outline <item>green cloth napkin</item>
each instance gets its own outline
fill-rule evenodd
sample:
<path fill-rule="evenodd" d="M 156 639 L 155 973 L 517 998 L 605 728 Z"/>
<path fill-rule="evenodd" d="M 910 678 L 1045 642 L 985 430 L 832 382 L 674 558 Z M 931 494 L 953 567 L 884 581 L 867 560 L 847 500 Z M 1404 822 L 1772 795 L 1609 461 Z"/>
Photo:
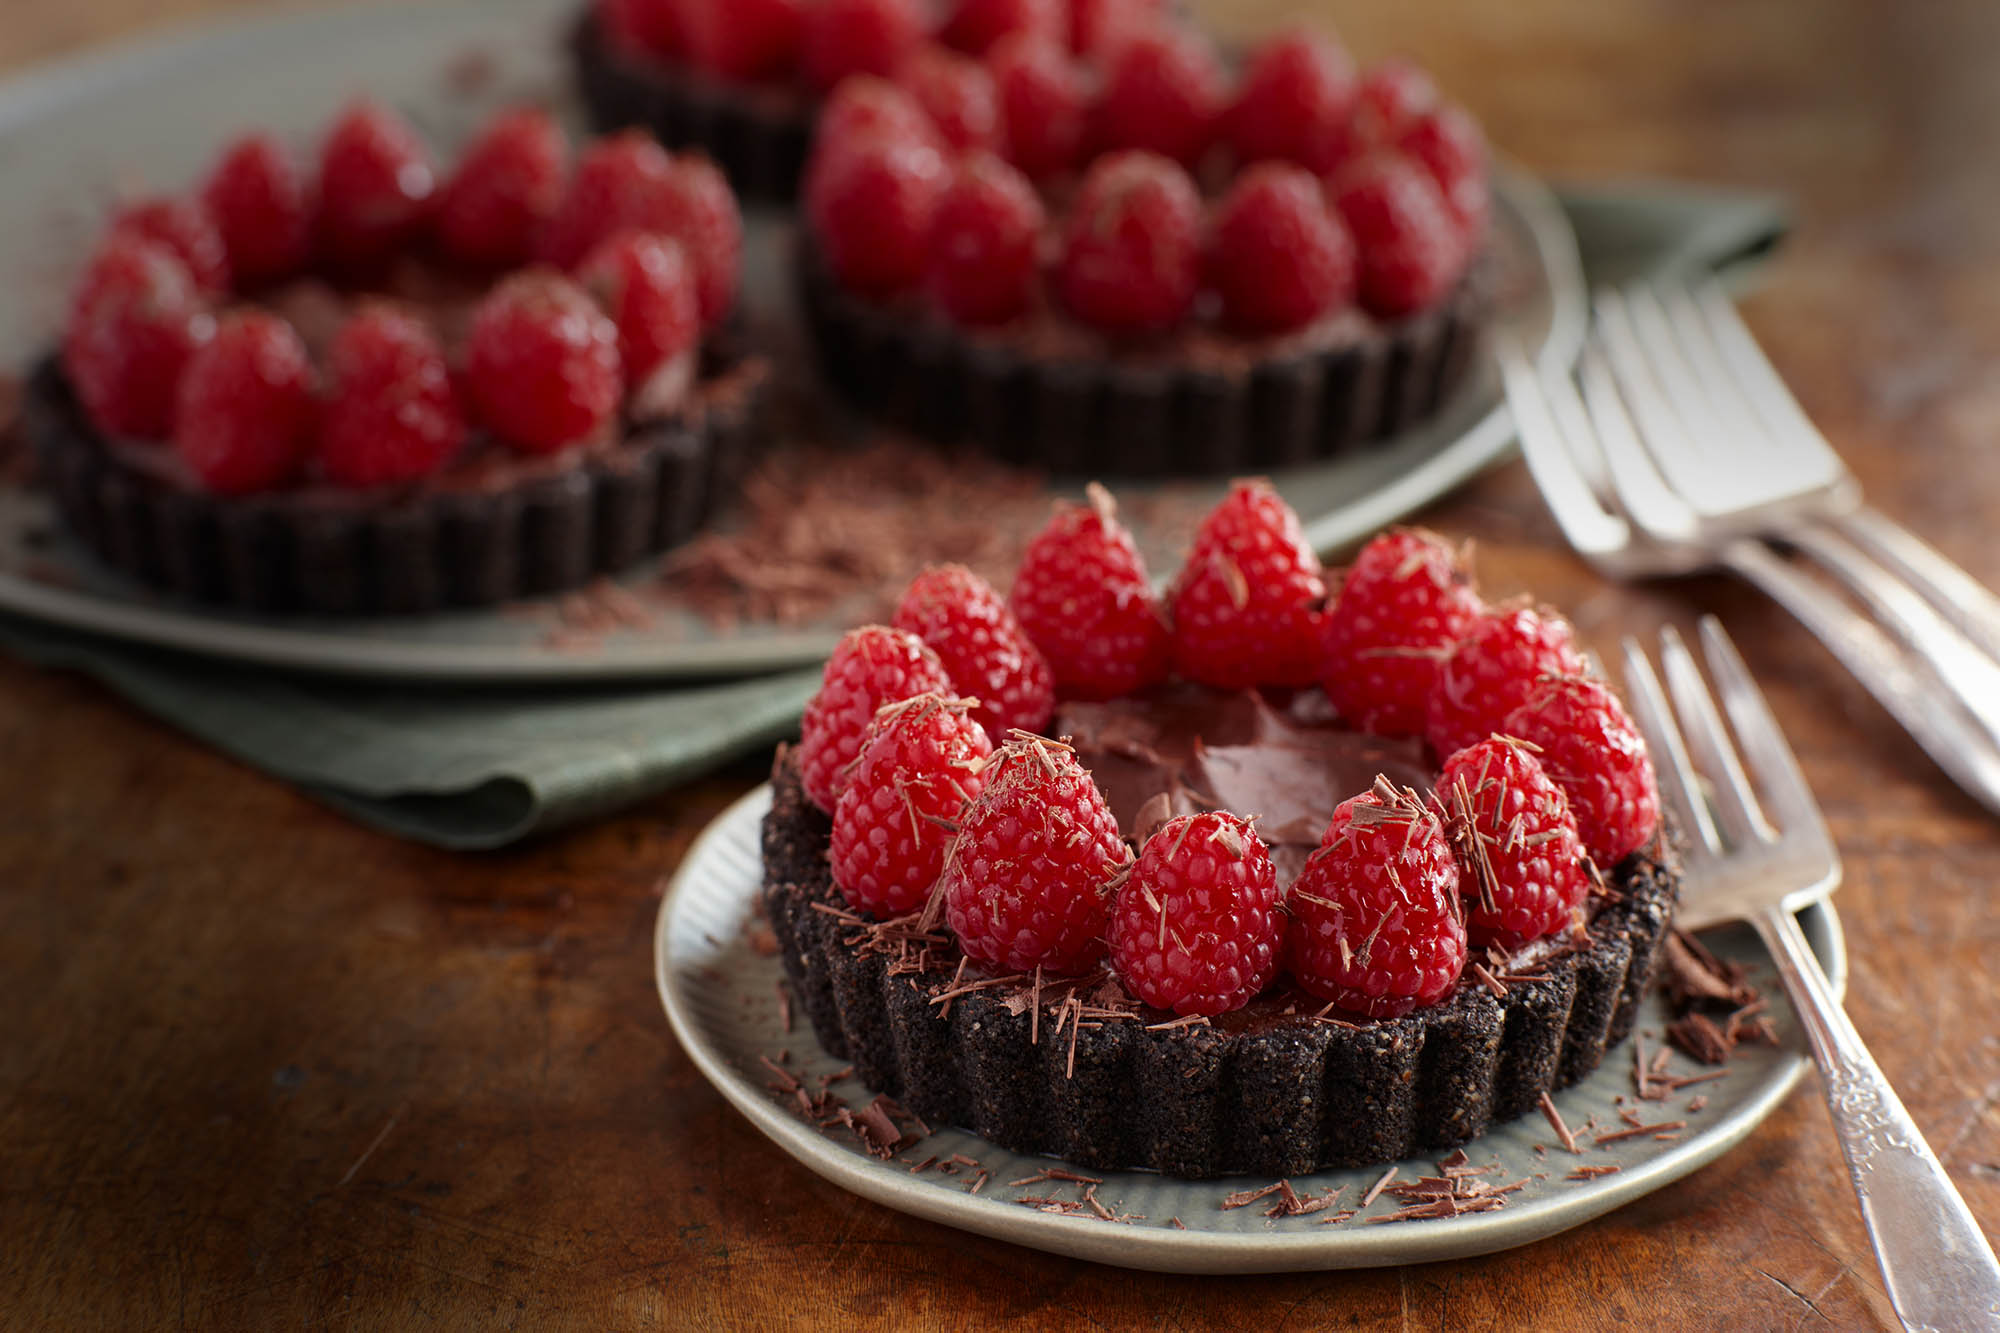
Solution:
<path fill-rule="evenodd" d="M 288 781 L 368 825 L 451 850 L 493 848 L 625 807 L 788 735 L 818 681 L 818 668 L 723 682 L 661 686 L 444 687 L 359 681 L 252 669 L 0 616 L 0 647 L 36 664 L 85 672 L 148 711 L 241 760 Z M 1615 283 L 1656 272 L 1740 271 L 1770 252 L 1787 229 L 1786 209 L 1774 197 L 1654 182 L 1559 188 L 1575 230 L 1589 281 Z"/>

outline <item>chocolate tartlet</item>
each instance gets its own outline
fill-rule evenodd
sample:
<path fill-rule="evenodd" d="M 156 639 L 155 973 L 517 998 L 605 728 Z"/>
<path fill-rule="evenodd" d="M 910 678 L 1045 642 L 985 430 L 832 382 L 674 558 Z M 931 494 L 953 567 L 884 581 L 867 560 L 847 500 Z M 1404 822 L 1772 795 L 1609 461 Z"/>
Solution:
<path fill-rule="evenodd" d="M 781 749 L 772 774 L 773 803 L 764 825 L 764 902 L 787 974 L 823 1047 L 925 1119 L 962 1126 L 1012 1151 L 1047 1154 L 1097 1169 L 1147 1168 L 1189 1178 L 1241 1173 L 1278 1176 L 1385 1162 L 1464 1143 L 1589 1074 L 1630 1030 L 1676 900 L 1672 869 L 1644 851 L 1627 859 L 1590 903 L 1587 931 L 1564 939 L 1535 941 L 1508 956 L 1484 955 L 1446 1000 L 1398 1019 L 1349 1021 L 1288 983 L 1215 1020 L 1181 1020 L 1135 1003 L 1107 973 L 1063 983 L 990 976 L 970 965 L 945 933 L 918 933 L 911 921 L 872 923 L 848 908 L 828 872 L 829 819 L 804 796 L 794 755 Z M 1050 731 L 1069 735 L 1130 837 L 1157 815 L 1160 794 L 1176 809 L 1189 808 L 1189 787 L 1236 810 L 1256 804 L 1282 880 L 1294 875 L 1341 792 L 1365 788 L 1375 772 L 1427 783 L 1433 775 L 1416 744 L 1363 736 L 1292 707 L 1279 713 L 1257 699 L 1180 687 L 1150 699 L 1066 708 Z"/>
<path fill-rule="evenodd" d="M 1256 341 L 1193 329 L 1149 349 L 1112 351 L 1080 325 L 1045 314 L 994 330 L 966 330 L 911 304 L 877 304 L 847 292 L 804 232 L 796 255 L 798 293 L 827 380 L 851 402 L 930 439 L 971 442 L 1006 459 L 1066 474 L 1127 477 L 1212 474 L 1280 468 L 1332 457 L 1403 432 L 1437 412 L 1467 376 L 1496 305 L 1498 260 L 1489 254 L 1473 264 L 1439 305 L 1386 325 L 1350 307 L 1292 334 Z"/>

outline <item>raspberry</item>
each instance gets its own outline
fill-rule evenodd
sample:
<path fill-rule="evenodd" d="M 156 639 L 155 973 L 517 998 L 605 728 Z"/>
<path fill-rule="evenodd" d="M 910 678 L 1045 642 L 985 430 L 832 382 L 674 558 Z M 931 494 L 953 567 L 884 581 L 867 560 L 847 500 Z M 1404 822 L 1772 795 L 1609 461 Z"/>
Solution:
<path fill-rule="evenodd" d="M 908 90 L 936 126 L 946 143 L 953 149 L 967 150 L 999 146 L 999 112 L 997 94 L 992 76 L 981 63 L 940 47 L 924 46 L 913 52 L 897 71 L 896 81 Z"/>
<path fill-rule="evenodd" d="M 1434 304 L 1445 294 L 1463 266 L 1464 253 L 1458 226 L 1431 176 L 1423 167 L 1392 154 L 1378 153 L 1345 167 L 1335 180 L 1332 197 L 1359 249 L 1359 300 L 1370 313 L 1383 318 L 1398 318 Z"/>
<path fill-rule="evenodd" d="M 1440 538 L 1426 532 L 1404 529 L 1378 535 L 1358 553 L 1329 611 L 1325 623 L 1325 690 L 1341 715 L 1360 729 L 1379 735 L 1421 735 L 1425 730 L 1429 700 L 1444 660 L 1475 624 L 1483 608 L 1458 554 Z"/>
<path fill-rule="evenodd" d="M 1509 949 L 1581 924 L 1580 909 L 1590 888 L 1577 826 L 1563 789 L 1546 773 L 1531 748 L 1510 737 L 1493 737 L 1448 758 L 1436 786 L 1436 796 L 1458 845 L 1469 942 Z"/>
<path fill-rule="evenodd" d="M 1088 125 L 1088 104 L 1082 74 L 1063 46 L 1035 34 L 1021 33 L 1002 40 L 988 53 L 987 63 L 996 87 L 1005 156 L 1031 178 L 1040 179 L 1070 170 L 1081 159 Z"/>
<path fill-rule="evenodd" d="M 1170 596 L 1174 661 L 1182 676 L 1222 689 L 1312 685 L 1319 677 L 1320 604 L 1325 596 L 1319 561 L 1305 539 L 1297 516 L 1266 481 L 1239 481 L 1203 522 Z"/>
<path fill-rule="evenodd" d="M 924 570 L 907 587 L 893 617 L 894 626 L 919 636 L 935 652 L 960 694 L 977 699 L 973 715 L 998 743 L 1014 729 L 1040 731 L 1053 714 L 1054 692 L 1050 667 L 995 590 L 984 579 L 961 565 L 942 565 Z"/>
<path fill-rule="evenodd" d="M 701 321 L 692 268 L 680 243 L 656 233 L 627 231 L 602 242 L 578 268 L 578 280 L 617 326 L 620 364 L 627 382 L 636 390 L 661 367 L 693 349 L 700 335 Z"/>
<path fill-rule="evenodd" d="M 1161 331 L 1179 322 L 1192 306 L 1199 281 L 1201 204 L 1189 174 L 1172 161 L 1150 153 L 1128 152 L 1100 156 L 1087 171 L 1068 218 L 1057 279 L 1063 302 L 1079 319 L 1116 334 Z"/>
<path fill-rule="evenodd" d="M 1357 147 L 1363 150 L 1394 140 L 1409 123 L 1435 106 L 1439 99 L 1435 85 L 1424 70 L 1406 61 L 1392 59 L 1370 68 L 1361 79 L 1354 109 L 1354 137 Z"/>
<path fill-rule="evenodd" d="M 855 74 L 890 75 L 923 38 L 923 21 L 913 0 L 821 0 L 804 12 L 800 63 L 809 81 L 820 90 L 831 90 L 845 78 Z"/>
<path fill-rule="evenodd" d="M 565 269 L 573 268 L 599 243 L 617 232 L 634 228 L 645 229 L 666 181 L 673 171 L 673 159 L 644 131 L 629 130 L 593 141 L 582 151 L 563 197 L 543 230 L 538 250 L 540 259 Z"/>
<path fill-rule="evenodd" d="M 1157 22 L 1162 0 L 1070 0 L 1070 44 L 1075 53 L 1101 62 L 1134 36 L 1147 30 Z"/>
<path fill-rule="evenodd" d="M 780 78 L 797 65 L 802 35 L 803 18 L 801 0 L 733 0 L 729 3 L 715 3 L 678 4 L 686 49 L 694 64 L 726 79 L 741 81 Z"/>
<path fill-rule="evenodd" d="M 992 747 L 984 730 L 967 716 L 969 702 L 927 693 L 883 706 L 874 718 L 835 807 L 830 852 L 833 878 L 849 904 L 880 919 L 906 914 L 925 904 L 944 867 L 945 857 L 966 804 L 984 788 L 983 769 Z"/>
<path fill-rule="evenodd" d="M 815 157 L 805 185 L 805 209 L 820 251 L 836 278 L 851 291 L 872 298 L 890 297 L 919 283 L 927 266 L 926 244 L 935 207 L 948 182 L 946 163 L 938 150 L 921 142 L 884 137 L 829 142 Z"/>
<path fill-rule="evenodd" d="M 1175 817 L 1150 837 L 1118 892 L 1108 932 L 1111 965 L 1125 989 L 1142 1003 L 1181 1014 L 1218 1014 L 1241 1008 L 1269 984 L 1276 972 L 1285 929 L 1274 867 L 1265 844 L 1248 823 L 1232 814 L 1220 812 Z"/>
<path fill-rule="evenodd" d="M 183 263 L 200 294 L 211 298 L 228 292 L 231 280 L 227 250 L 219 230 L 201 208 L 191 202 L 166 196 L 134 203 L 121 210 L 112 221 L 111 232 L 135 235 L 164 246 Z"/>
<path fill-rule="evenodd" d="M 596 13 L 598 21 L 610 42 L 616 49 L 630 53 L 661 58 L 679 55 L 685 46 L 679 0 L 597 0 Z"/>
<path fill-rule="evenodd" d="M 959 50 L 975 56 L 984 56 L 1002 40 L 1019 35 L 1051 41 L 1067 42 L 1069 19 L 1064 0 L 958 0 L 940 34 L 943 41 Z"/>
<path fill-rule="evenodd" d="M 250 309 L 227 314 L 218 324 L 214 338 L 191 357 L 180 384 L 173 440 L 177 453 L 210 490 L 223 495 L 247 494 L 283 485 L 298 475 L 312 448 L 317 413 L 313 396 L 312 369 L 304 343 L 288 323 L 272 314 Z"/>
<path fill-rule="evenodd" d="M 1235 102 L 1226 114 L 1226 131 L 1240 163 L 1275 159 L 1297 163 L 1318 174 L 1335 166 L 1345 127 L 1359 94 L 1356 72 L 1351 58 L 1338 43 L 1309 29 L 1295 28 L 1270 40 L 1255 50 L 1244 73 Z"/>
<path fill-rule="evenodd" d="M 965 812 L 940 880 L 945 917 L 967 956 L 987 967 L 1015 972 L 1041 969 L 1058 976 L 1086 972 L 1103 954 L 1109 904 L 1106 883 L 1131 857 L 1098 787 L 1067 746 L 1029 736 L 1007 744 L 985 769 L 986 787 Z"/>
<path fill-rule="evenodd" d="M 1038 243 L 1045 217 L 1040 199 L 1022 173 L 993 154 L 981 151 L 966 155 L 935 207 L 927 240 L 929 289 L 938 304 L 954 321 L 972 326 L 1002 323 L 1018 316 L 1032 303 L 1038 272 Z"/>
<path fill-rule="evenodd" d="M 384 304 L 364 306 L 340 328 L 328 357 L 329 394 L 322 416 L 319 445 L 321 468 L 330 480 L 345 486 L 369 487 L 413 481 L 434 472 L 459 450 L 466 430 L 443 352 L 430 330 L 417 319 Z"/>
<path fill-rule="evenodd" d="M 479 419 L 499 438 L 527 453 L 551 453 L 598 435 L 614 420 L 622 393 L 618 329 L 574 283 L 548 269 L 531 269 L 509 276 L 482 299 L 474 313 L 466 350 L 465 380 Z"/>
<path fill-rule="evenodd" d="M 203 205 L 222 238 L 235 282 L 245 289 L 290 276 L 306 266 L 312 253 L 312 209 L 305 186 L 287 150 L 273 136 L 255 133 L 231 143 L 212 170 L 202 190 Z"/>
<path fill-rule="evenodd" d="M 435 180 L 426 149 L 407 122 L 383 105 L 366 100 L 352 104 L 335 124 L 322 147 L 318 193 L 317 238 L 323 256 L 337 266 L 351 270 L 375 267 L 409 243 L 428 221 L 434 202 Z"/>
<path fill-rule="evenodd" d="M 1587 853 L 1601 867 L 1612 868 L 1651 839 L 1659 823 L 1659 803 L 1654 769 L 1643 740 L 1618 697 L 1598 679 L 1568 676 L 1543 684 L 1530 699 L 1505 718 L 1504 731 L 1538 746 L 1541 766 L 1565 790 L 1579 826 Z"/>
<path fill-rule="evenodd" d="M 213 323 L 183 263 L 163 245 L 129 233 L 111 235 L 95 255 L 82 281 L 64 335 L 63 368 L 88 417 L 107 434 L 162 440 L 171 433 L 179 382 L 189 358 L 213 333 Z"/>
<path fill-rule="evenodd" d="M 1356 264 L 1353 244 L 1344 226 L 1329 210 L 1317 180 L 1305 168 L 1267 161 L 1240 174 L 1216 211 L 1211 230 L 1208 270 L 1230 324 L 1246 332 L 1276 334 L 1296 329 L 1353 300 Z"/>
<path fill-rule="evenodd" d="M 843 81 L 823 105 L 814 128 L 814 157 L 823 158 L 840 148 L 870 138 L 882 137 L 918 142 L 942 151 L 946 145 L 934 122 L 907 89 L 885 79 L 868 76 L 856 76 Z"/>
<path fill-rule="evenodd" d="M 1455 987 L 1466 960 L 1467 938 L 1459 897 L 1460 875 L 1447 838 L 1436 816 L 1411 792 L 1378 779 L 1374 789 L 1337 806 L 1319 849 L 1312 854 L 1286 897 L 1291 918 L 1285 943 L 1285 965 L 1302 988 L 1353 1013 L 1380 1018 L 1396 1017 L 1444 998 Z"/>
<path fill-rule="evenodd" d="M 1567 621 L 1523 607 L 1497 610 L 1475 621 L 1440 667 L 1427 707 L 1426 735 L 1435 753 L 1443 758 L 1505 729 L 1509 716 L 1537 691 L 1544 676 L 1583 675 L 1585 666 Z"/>
<path fill-rule="evenodd" d="M 834 649 L 823 672 L 821 687 L 804 709 L 798 752 L 803 786 L 809 798 L 823 810 L 833 811 L 846 779 L 845 770 L 857 755 L 875 713 L 884 705 L 925 693 L 952 694 L 952 684 L 936 654 L 913 634 L 883 625 L 868 625 L 848 632 Z"/>
<path fill-rule="evenodd" d="M 1210 145 L 1225 98 L 1224 76 L 1212 46 L 1193 30 L 1160 24 L 1127 40 L 1111 59 L 1103 91 L 1095 108 L 1097 141 L 1106 148 L 1148 150 L 1193 166 Z"/>
<path fill-rule="evenodd" d="M 696 154 L 675 157 L 644 221 L 646 229 L 660 232 L 679 241 L 693 265 L 702 319 L 709 327 L 720 323 L 735 303 L 739 279 L 742 247 L 742 221 L 738 203 L 723 173 L 711 161 Z"/>
<path fill-rule="evenodd" d="M 1427 167 L 1439 186 L 1446 205 L 1457 222 L 1462 241 L 1470 241 L 1483 231 L 1491 205 L 1484 138 L 1476 122 L 1461 108 L 1447 104 L 1416 118 L 1403 129 L 1395 144 L 1402 153 Z"/>
<path fill-rule="evenodd" d="M 454 175 L 443 189 L 436 222 L 437 235 L 445 251 L 461 263 L 481 268 L 512 268 L 529 261 L 541 229 L 563 201 L 568 151 L 563 134 L 545 111 L 525 107 L 496 117 L 460 160 Z"/>
<path fill-rule="evenodd" d="M 1109 699 L 1136 693 L 1164 681 L 1169 667 L 1170 639 L 1140 554 L 1130 532 L 1116 519 L 1112 497 L 1094 482 L 1088 489 L 1090 506 L 1063 505 L 1026 549 L 1012 587 L 1010 605 L 1023 629 L 1048 660 L 1059 694 L 1070 698 Z"/>

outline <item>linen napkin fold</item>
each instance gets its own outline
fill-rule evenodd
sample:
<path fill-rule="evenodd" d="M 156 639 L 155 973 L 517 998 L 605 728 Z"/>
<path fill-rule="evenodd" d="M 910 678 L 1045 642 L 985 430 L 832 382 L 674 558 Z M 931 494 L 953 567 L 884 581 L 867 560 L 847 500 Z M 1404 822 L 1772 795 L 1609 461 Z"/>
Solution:
<path fill-rule="evenodd" d="M 768 745 L 792 731 L 819 678 L 818 667 L 744 679 L 667 686 L 562 684 L 534 687 L 442 686 L 291 674 L 230 664 L 0 616 L 0 648 L 37 665 L 83 671 L 157 717 L 381 830 L 441 847 L 464 850 L 495 848 L 624 807 Z M 1774 196 L 1649 181 L 1558 188 L 1591 283 L 1622 283 L 1650 274 L 1716 271 L 1733 277 L 1768 254 L 1788 229 L 1787 211 Z"/>

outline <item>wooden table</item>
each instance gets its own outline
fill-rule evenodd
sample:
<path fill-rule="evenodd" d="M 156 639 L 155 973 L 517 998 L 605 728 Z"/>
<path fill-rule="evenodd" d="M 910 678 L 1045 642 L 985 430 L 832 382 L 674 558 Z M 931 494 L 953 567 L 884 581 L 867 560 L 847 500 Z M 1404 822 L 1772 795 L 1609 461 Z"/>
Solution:
<path fill-rule="evenodd" d="M 1894 1325 L 1816 1089 L 1804 1086 L 1743 1146 L 1699 1174 L 1554 1241 L 1483 1259 L 1380 1272 L 1211 1280 L 1095 1268 L 940 1229 L 848 1196 L 776 1153 L 700 1078 L 669 1036 L 651 984 L 649 946 L 660 884 L 699 827 L 758 776 L 751 766 L 691 785 L 596 827 L 498 856 L 449 856 L 366 832 L 292 790 L 197 746 L 79 679 L 0 666 L 0 1216 L 0 1322 L 15 1327 L 577 1327 L 976 1326 L 1009 1318 L 1065 1327 L 1874 1328 Z M 1363 53 L 1417 52 L 1485 118 L 1495 140 L 1533 167 L 1555 174 L 1660 173 L 1779 188 L 1797 199 L 1801 227 L 1748 313 L 1803 400 L 1856 467 L 1872 497 L 1996 586 L 2000 335 L 2000 178 L 1992 164 L 2000 11 L 1974 0 L 1896 10 L 1862 0 L 1602 6 L 1591 0 L 1319 4 Z M 1982 897 L 2000 877 L 2000 833 L 1801 631 L 1741 587 L 1704 581 L 1636 592 L 1607 586 L 1569 557 L 1517 465 L 1494 473 L 1425 518 L 1479 539 L 1485 582 L 1567 606 L 1595 644 L 1711 608 L 1724 616 L 1789 729 L 1846 856 L 1852 1012 L 1977 1214 L 2000 1228 L 2000 992 L 1990 960 L 2000 921 Z M 213 0 L 7 0 L 0 62 L 21 66 L 180 12 L 250 7 Z M 1274 23 L 1283 4 L 1236 6 L 1232 29 Z"/>

